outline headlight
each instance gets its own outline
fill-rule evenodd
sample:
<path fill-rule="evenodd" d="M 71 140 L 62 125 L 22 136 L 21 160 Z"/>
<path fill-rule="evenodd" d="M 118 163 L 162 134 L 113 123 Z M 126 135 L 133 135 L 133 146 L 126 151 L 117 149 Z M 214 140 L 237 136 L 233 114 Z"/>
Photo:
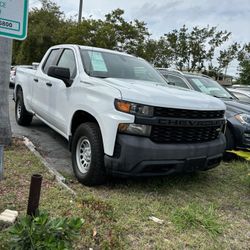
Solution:
<path fill-rule="evenodd" d="M 153 107 L 141 104 L 133 103 L 125 101 L 115 99 L 115 108 L 119 111 L 132 114 L 134 115 L 149 116 L 153 116 L 154 110 L 154 108 Z"/>
<path fill-rule="evenodd" d="M 151 132 L 151 126 L 146 125 L 132 124 L 126 124 L 122 123 L 124 124 L 119 124 L 118 131 L 121 133 L 132 134 L 144 136 L 150 136 Z"/>
<path fill-rule="evenodd" d="M 242 124 L 250 124 L 250 115 L 246 114 L 239 114 L 234 117 Z"/>

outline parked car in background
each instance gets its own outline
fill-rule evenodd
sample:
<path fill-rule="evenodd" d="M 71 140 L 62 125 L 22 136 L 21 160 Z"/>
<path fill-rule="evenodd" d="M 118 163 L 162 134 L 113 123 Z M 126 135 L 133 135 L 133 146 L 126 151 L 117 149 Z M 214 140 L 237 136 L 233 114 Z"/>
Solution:
<path fill-rule="evenodd" d="M 36 70 L 20 68 L 17 73 L 14 97 L 16 104 L 16 120 L 19 125 L 27 126 L 31 123 L 34 115 L 40 119 L 67 139 L 72 153 L 72 164 L 74 172 L 79 181 L 87 185 L 94 185 L 103 183 L 108 175 L 131 176 L 140 176 L 165 175 L 177 172 L 185 172 L 204 171 L 219 165 L 225 149 L 225 137 L 223 133 L 225 126 L 225 104 L 217 99 L 203 94 L 188 90 L 174 88 L 168 85 L 164 78 L 146 61 L 127 54 L 114 51 L 77 45 L 59 45 L 49 49 Z"/>
<path fill-rule="evenodd" d="M 15 66 L 11 66 L 10 75 L 10 85 L 9 83 L 10 87 L 14 87 L 15 86 L 15 82 L 16 68 Z"/>
<path fill-rule="evenodd" d="M 232 89 L 238 89 L 248 91 L 250 91 L 250 82 L 249 85 L 242 85 L 236 84 L 229 87 Z"/>
<path fill-rule="evenodd" d="M 250 87 L 249 90 L 247 90 L 240 88 L 238 89 L 228 88 L 228 90 L 242 102 L 248 104 L 250 104 Z"/>
<path fill-rule="evenodd" d="M 17 65 L 15 66 L 11 66 L 10 77 L 10 85 L 8 85 L 12 88 L 16 87 L 15 86 L 15 82 L 16 74 L 18 68 L 27 68 L 31 69 L 34 67 L 31 65 Z"/>
<path fill-rule="evenodd" d="M 245 104 L 240 102 L 237 98 L 228 91 L 217 82 L 211 78 L 205 75 L 201 75 L 189 73 L 185 73 L 178 71 L 161 68 L 157 70 L 168 80 L 169 84 L 182 88 L 190 89 L 204 93 L 218 98 L 224 101 L 227 107 L 226 113 L 227 123 L 226 135 L 227 143 L 227 149 L 250 149 L 250 105 Z"/>

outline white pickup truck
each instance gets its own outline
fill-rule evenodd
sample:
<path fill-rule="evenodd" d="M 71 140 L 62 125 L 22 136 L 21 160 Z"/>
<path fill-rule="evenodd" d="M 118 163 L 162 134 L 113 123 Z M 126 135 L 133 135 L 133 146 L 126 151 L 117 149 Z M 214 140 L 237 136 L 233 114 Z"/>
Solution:
<path fill-rule="evenodd" d="M 225 138 L 223 132 L 225 125 L 225 105 L 218 99 L 192 91 L 174 88 L 168 85 L 162 76 L 148 63 L 142 59 L 123 53 L 97 48 L 74 45 L 59 45 L 49 49 L 36 70 L 20 68 L 17 72 L 14 99 L 16 103 L 16 118 L 18 125 L 29 126 L 34 115 L 63 136 L 69 141 L 69 147 L 72 152 L 72 162 L 74 172 L 79 181 L 86 185 L 95 185 L 103 183 L 108 175 L 132 176 L 164 175 L 176 172 L 190 172 L 209 169 L 219 165 L 225 146 Z"/>

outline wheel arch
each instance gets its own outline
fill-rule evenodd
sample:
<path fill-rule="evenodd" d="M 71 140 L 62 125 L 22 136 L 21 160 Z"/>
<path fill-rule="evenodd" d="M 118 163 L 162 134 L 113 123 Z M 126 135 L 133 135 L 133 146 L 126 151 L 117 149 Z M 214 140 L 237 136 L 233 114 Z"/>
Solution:
<path fill-rule="evenodd" d="M 235 132 L 234 126 L 228 119 L 227 122 L 226 130 L 228 130 L 231 135 L 233 140 L 232 144 L 234 144 L 231 146 L 235 147 L 237 143 Z"/>
<path fill-rule="evenodd" d="M 23 91 L 23 90 L 20 84 L 17 84 L 15 88 L 14 98 L 15 102 L 17 98 L 17 93 L 20 91 L 24 92 Z"/>
<path fill-rule="evenodd" d="M 101 127 L 99 123 L 95 117 L 91 114 L 85 111 L 81 110 L 77 110 L 73 115 L 71 120 L 70 129 L 69 144 L 69 148 L 71 152 L 72 143 L 72 139 L 76 130 L 79 126 L 80 125 L 87 122 L 92 122 L 97 124 L 101 132 Z M 102 140 L 103 142 L 103 138 L 102 136 Z M 103 143 L 104 145 L 104 142 Z"/>

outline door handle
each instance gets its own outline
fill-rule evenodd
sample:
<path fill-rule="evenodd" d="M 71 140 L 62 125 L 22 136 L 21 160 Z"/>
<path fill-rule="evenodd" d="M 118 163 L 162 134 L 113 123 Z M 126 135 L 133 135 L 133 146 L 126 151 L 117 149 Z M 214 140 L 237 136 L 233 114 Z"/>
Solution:
<path fill-rule="evenodd" d="M 49 87 L 52 87 L 52 83 L 48 82 L 45 84 Z"/>
<path fill-rule="evenodd" d="M 35 83 L 36 82 L 39 82 L 38 78 L 34 78 Z"/>

